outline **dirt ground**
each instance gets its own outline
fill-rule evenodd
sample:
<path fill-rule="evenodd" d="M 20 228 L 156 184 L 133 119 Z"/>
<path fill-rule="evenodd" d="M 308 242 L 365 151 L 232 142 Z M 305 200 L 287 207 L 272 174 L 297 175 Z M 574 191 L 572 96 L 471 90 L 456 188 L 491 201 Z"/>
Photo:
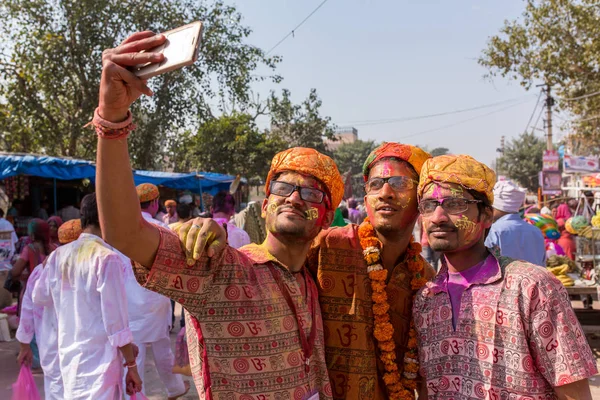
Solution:
<path fill-rule="evenodd" d="M 0 399 L 5 399 L 7 400 L 11 398 L 11 386 L 18 376 L 19 369 L 15 360 L 18 353 L 19 346 L 18 341 L 14 340 L 10 342 L 0 342 Z M 158 376 L 154 363 L 151 350 L 149 350 L 145 365 L 146 395 L 151 400 L 163 400 L 167 398 L 167 395 Z M 588 333 L 587 337 L 596 358 L 600 370 L 600 322 L 599 320 L 597 328 L 598 333 Z M 600 375 L 596 375 L 590 379 L 590 385 L 592 393 L 592 398 L 600 400 Z M 180 399 L 198 399 L 197 391 L 190 376 L 183 379 L 190 381 L 190 390 L 187 395 Z M 34 374 L 38 389 L 43 399 L 43 373 Z M 175 342 L 179 327 L 177 326 L 171 334 L 172 349 L 175 350 Z M 176 315 L 176 325 L 178 325 L 181 309 L 178 304 L 175 311 Z M 600 304 L 594 302 L 595 308 L 600 310 Z M 579 307 L 581 302 L 574 302 L 574 307 Z M 589 332 L 593 330 L 585 326 L 585 330 Z"/>

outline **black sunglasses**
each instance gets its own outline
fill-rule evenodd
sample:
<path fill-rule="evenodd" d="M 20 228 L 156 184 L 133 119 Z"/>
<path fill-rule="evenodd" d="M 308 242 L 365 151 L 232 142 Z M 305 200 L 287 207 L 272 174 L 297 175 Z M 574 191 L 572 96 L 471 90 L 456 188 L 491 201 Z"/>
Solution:
<path fill-rule="evenodd" d="M 302 200 L 307 201 L 313 203 L 322 203 L 325 197 L 325 192 L 315 188 L 299 186 L 284 182 L 278 181 L 272 181 L 270 184 L 270 193 L 279 196 L 284 197 L 288 197 L 292 195 L 295 191 L 298 191 Z"/>

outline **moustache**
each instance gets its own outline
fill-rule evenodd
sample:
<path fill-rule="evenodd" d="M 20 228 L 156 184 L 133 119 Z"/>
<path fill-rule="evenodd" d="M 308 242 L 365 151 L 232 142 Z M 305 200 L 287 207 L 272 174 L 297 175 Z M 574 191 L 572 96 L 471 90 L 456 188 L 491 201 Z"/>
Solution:
<path fill-rule="evenodd" d="M 306 211 L 292 206 L 281 206 L 277 208 L 276 213 L 279 214 L 283 212 L 289 211 L 294 213 L 306 219 L 307 218 Z"/>
<path fill-rule="evenodd" d="M 438 232 L 456 232 L 457 228 L 453 225 L 446 224 L 444 225 L 439 225 L 434 227 L 430 227 L 427 231 L 428 234 Z"/>

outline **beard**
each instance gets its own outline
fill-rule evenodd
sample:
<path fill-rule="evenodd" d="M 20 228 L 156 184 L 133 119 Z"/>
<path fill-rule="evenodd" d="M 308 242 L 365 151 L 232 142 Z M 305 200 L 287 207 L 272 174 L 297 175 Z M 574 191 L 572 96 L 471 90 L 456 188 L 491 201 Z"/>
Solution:
<path fill-rule="evenodd" d="M 458 247 L 456 243 L 452 243 L 447 241 L 441 241 L 437 240 L 434 242 L 429 242 L 429 246 L 433 251 L 440 252 L 451 252 L 457 249 Z"/>

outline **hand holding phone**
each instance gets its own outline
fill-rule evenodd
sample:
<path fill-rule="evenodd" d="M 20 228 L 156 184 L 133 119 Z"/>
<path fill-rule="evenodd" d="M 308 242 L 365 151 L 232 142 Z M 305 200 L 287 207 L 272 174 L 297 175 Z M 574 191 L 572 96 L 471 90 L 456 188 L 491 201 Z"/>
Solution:
<path fill-rule="evenodd" d="M 160 53 L 164 55 L 164 59 L 158 63 L 137 65 L 132 69 L 135 75 L 142 79 L 146 79 L 193 64 L 197 60 L 203 27 L 202 22 L 198 21 L 192 23 L 161 34 L 166 37 L 165 43 L 155 48 L 148 50 L 149 53 Z"/>

